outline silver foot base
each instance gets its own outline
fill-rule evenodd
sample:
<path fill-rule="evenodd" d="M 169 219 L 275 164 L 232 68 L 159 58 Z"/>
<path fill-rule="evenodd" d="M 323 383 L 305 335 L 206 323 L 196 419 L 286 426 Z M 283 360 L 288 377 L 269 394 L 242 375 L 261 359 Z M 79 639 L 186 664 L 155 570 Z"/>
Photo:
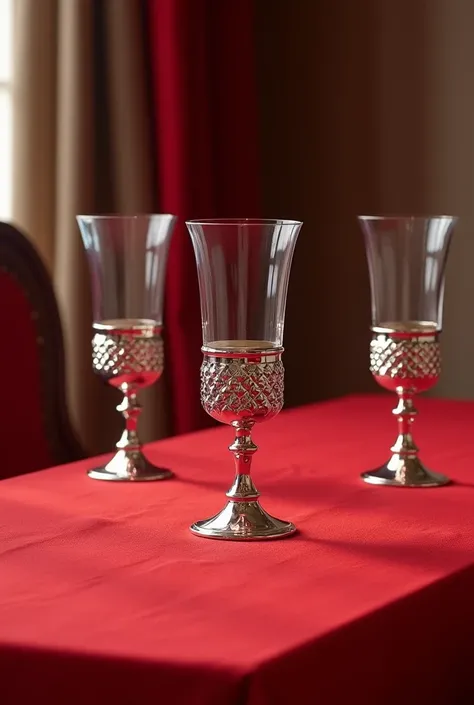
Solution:
<path fill-rule="evenodd" d="M 388 463 L 376 469 L 362 473 L 361 478 L 366 482 L 371 484 L 401 487 L 438 487 L 443 486 L 451 482 L 449 478 L 443 475 L 427 470 L 417 457 L 404 459 L 394 456 Z"/>
<path fill-rule="evenodd" d="M 275 539 L 289 536 L 295 533 L 296 527 L 290 522 L 283 521 L 271 516 L 262 509 L 258 501 L 250 501 L 244 502 L 230 501 L 220 513 L 209 519 L 196 522 L 190 528 L 191 532 L 199 536 L 207 538 L 242 541 Z"/>
<path fill-rule="evenodd" d="M 173 477 L 173 473 L 169 470 L 157 467 L 150 463 L 141 451 L 127 452 L 120 450 L 115 455 L 110 462 L 104 466 L 92 469 L 87 472 L 88 476 L 93 479 L 120 482 L 141 482 L 165 480 Z"/>

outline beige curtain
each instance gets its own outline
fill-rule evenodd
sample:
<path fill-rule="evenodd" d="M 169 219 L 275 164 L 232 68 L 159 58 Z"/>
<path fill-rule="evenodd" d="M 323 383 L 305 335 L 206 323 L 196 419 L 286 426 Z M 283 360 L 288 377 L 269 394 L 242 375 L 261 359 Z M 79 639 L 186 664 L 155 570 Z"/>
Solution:
<path fill-rule="evenodd" d="M 156 211 L 149 97 L 147 86 L 146 28 L 140 0 L 15 0 L 14 115 L 14 160 L 13 219 L 30 237 L 43 257 L 53 277 L 62 316 L 67 356 L 69 403 L 73 422 L 89 452 L 109 451 L 117 438 L 121 421 L 114 408 L 118 400 L 115 391 L 104 386 L 91 372 L 91 316 L 88 275 L 75 215 L 81 213 L 115 212 L 120 213 Z M 141 437 L 148 440 L 167 434 L 164 380 L 144 394 L 144 411 L 141 422 Z"/>

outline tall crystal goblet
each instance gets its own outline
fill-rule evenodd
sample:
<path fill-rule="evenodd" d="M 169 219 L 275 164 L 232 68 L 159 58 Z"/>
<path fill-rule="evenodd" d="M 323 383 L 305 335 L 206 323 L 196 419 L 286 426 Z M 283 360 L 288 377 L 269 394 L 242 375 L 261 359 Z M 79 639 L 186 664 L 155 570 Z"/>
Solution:
<path fill-rule="evenodd" d="M 370 277 L 372 305 L 372 338 L 370 346 L 370 370 L 378 384 L 398 394 L 398 404 L 393 412 L 398 421 L 398 437 L 391 449 L 392 455 L 388 462 L 380 467 L 362 474 L 364 480 L 372 484 L 412 487 L 434 487 L 448 484 L 448 478 L 425 468 L 418 456 L 418 448 L 413 440 L 411 429 L 417 412 L 414 405 L 414 395 L 427 390 L 435 385 L 441 373 L 440 336 L 442 327 L 445 269 L 455 218 L 450 216 L 416 217 L 389 217 L 361 216 L 359 220 L 364 234 Z"/>
<path fill-rule="evenodd" d="M 294 249 L 302 222 L 287 220 L 229 219 L 187 222 L 196 258 L 200 291 L 204 356 L 201 371 L 201 402 L 206 412 L 216 420 L 234 427 L 235 439 L 228 449 L 234 454 L 236 474 L 234 482 L 227 494 L 228 501 L 223 510 L 213 517 L 197 522 L 190 527 L 192 532 L 202 537 L 237 540 L 268 539 L 290 535 L 296 530 L 294 524 L 270 516 L 259 504 L 259 496 L 250 474 L 252 458 L 257 449 L 251 437 L 252 428 L 257 423 L 269 420 L 278 414 L 284 403 L 283 333 L 288 283 Z"/>
<path fill-rule="evenodd" d="M 155 467 L 143 453 L 137 430 L 141 406 L 136 397 L 140 390 L 153 384 L 160 378 L 164 367 L 162 328 L 163 296 L 168 249 L 176 217 L 169 215 L 103 216 L 82 215 L 77 217 L 89 265 L 93 304 L 93 324 L 92 355 L 94 371 L 109 384 L 122 392 L 124 398 L 117 409 L 124 416 L 125 426 L 122 436 L 116 445 L 117 450 L 113 458 L 106 465 L 91 469 L 87 474 L 94 479 L 117 481 L 146 481 L 167 479 L 172 476 L 171 470 Z"/>

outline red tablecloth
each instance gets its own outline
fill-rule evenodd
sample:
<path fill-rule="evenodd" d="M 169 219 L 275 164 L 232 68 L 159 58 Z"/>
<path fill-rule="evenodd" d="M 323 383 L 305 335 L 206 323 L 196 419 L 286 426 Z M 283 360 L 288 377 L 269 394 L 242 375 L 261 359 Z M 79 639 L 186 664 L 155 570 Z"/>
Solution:
<path fill-rule="evenodd" d="M 148 448 L 152 458 L 175 469 L 178 478 L 164 483 L 127 485 L 96 482 L 85 477 L 86 462 L 4 481 L 0 485 L 0 705 L 144 705 L 155 703 L 187 705 L 425 705 L 472 703 L 471 644 L 474 637 L 474 446 L 474 404 L 421 399 L 415 433 L 428 466 L 449 474 L 458 484 L 429 491 L 371 487 L 360 482 L 359 473 L 385 459 L 396 430 L 390 412 L 394 399 L 383 397 L 353 397 L 289 411 L 254 431 L 260 448 L 254 463 L 254 475 L 267 511 L 294 521 L 301 531 L 295 537 L 274 542 L 232 543 L 196 538 L 187 525 L 220 509 L 233 474 L 232 459 L 226 448 L 233 435 L 228 427 L 164 441 Z"/>

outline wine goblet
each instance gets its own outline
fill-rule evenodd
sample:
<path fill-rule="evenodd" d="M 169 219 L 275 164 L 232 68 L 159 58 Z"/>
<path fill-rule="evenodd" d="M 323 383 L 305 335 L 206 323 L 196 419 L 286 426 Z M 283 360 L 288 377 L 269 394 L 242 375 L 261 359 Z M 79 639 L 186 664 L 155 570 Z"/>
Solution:
<path fill-rule="evenodd" d="M 440 338 L 442 326 L 445 271 L 452 231 L 456 218 L 449 216 L 417 217 L 392 217 L 360 216 L 359 220 L 364 234 L 370 277 L 372 308 L 372 338 L 370 346 L 370 370 L 377 384 L 398 395 L 398 405 L 392 410 L 398 421 L 398 437 L 391 449 L 392 457 L 381 467 L 362 473 L 363 481 L 374 484 L 409 487 L 435 487 L 445 485 L 450 481 L 448 477 L 428 470 L 419 459 L 417 447 L 412 436 L 412 425 L 417 413 L 414 403 L 415 394 L 426 391 L 436 385 L 441 372 Z"/>
<path fill-rule="evenodd" d="M 171 215 L 100 216 L 81 215 L 77 218 L 88 260 L 91 282 L 94 320 L 93 325 L 92 352 L 93 370 L 106 382 L 121 391 L 123 399 L 117 410 L 124 416 L 125 426 L 114 456 L 106 465 L 88 470 L 88 475 L 93 479 L 116 481 L 147 481 L 172 478 L 172 471 L 154 466 L 143 453 L 137 430 L 138 421 L 141 410 L 137 397 L 139 391 L 155 383 L 161 376 L 164 366 L 164 355 L 162 333 L 163 295 L 168 249 L 176 218 Z"/>
<path fill-rule="evenodd" d="M 234 456 L 236 474 L 234 482 L 227 494 L 228 501 L 222 511 L 210 518 L 195 523 L 189 528 L 198 536 L 219 539 L 242 540 L 268 539 L 286 536 L 295 532 L 295 526 L 290 522 L 271 517 L 260 505 L 258 492 L 250 474 L 251 462 L 257 447 L 250 436 L 254 425 L 271 419 L 279 413 L 284 401 L 283 332 L 288 282 L 294 249 L 302 222 L 285 220 L 229 219 L 227 220 L 187 221 L 195 253 L 200 290 L 203 339 L 203 361 L 201 369 L 201 403 L 206 412 L 213 418 L 234 428 L 236 440 L 228 447 Z"/>

